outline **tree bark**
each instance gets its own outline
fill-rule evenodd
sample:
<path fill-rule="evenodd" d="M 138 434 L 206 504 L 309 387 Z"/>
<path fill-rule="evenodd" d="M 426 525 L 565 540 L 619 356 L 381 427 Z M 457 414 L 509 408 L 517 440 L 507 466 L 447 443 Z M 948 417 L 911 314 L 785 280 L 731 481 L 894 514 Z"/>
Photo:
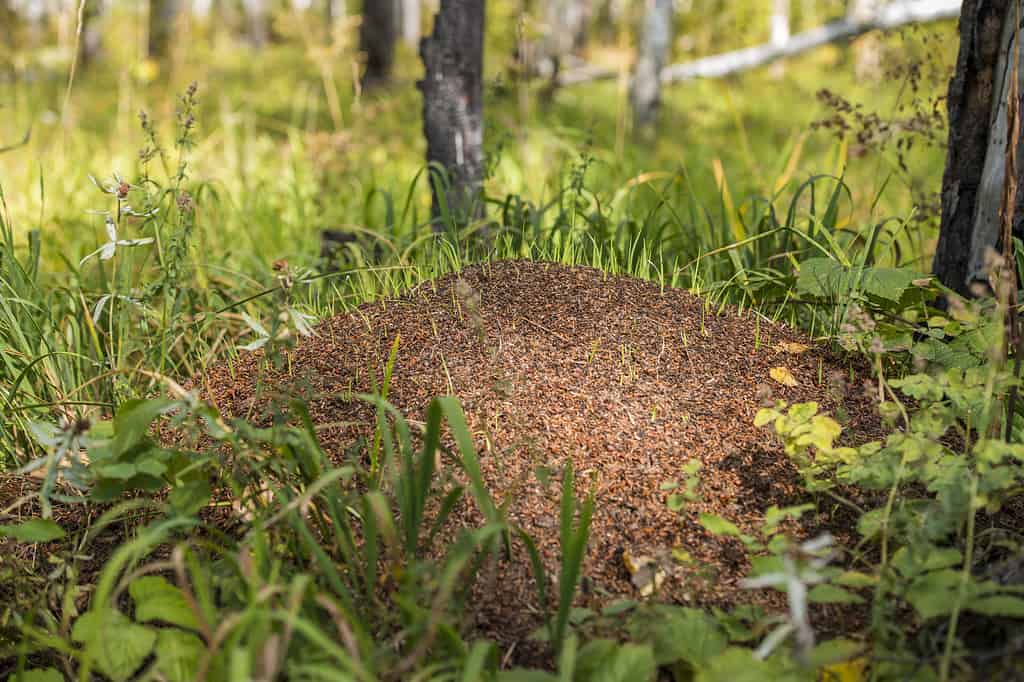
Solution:
<path fill-rule="evenodd" d="M 363 88 L 371 88 L 385 83 L 390 80 L 393 64 L 398 28 L 397 5 L 396 0 L 363 0 L 362 21 L 360 27 L 360 51 L 365 55 L 365 68 L 362 81 Z"/>
<path fill-rule="evenodd" d="M 973 282 L 988 283 L 987 252 L 1000 246 L 1002 192 L 1005 179 L 1005 158 L 1009 137 L 1006 116 L 1006 94 L 1009 90 L 1013 59 L 1017 58 L 1013 38 L 1016 16 L 1014 3 L 1009 0 L 964 0 L 960 22 L 960 48 L 955 73 L 950 83 L 947 101 L 949 120 L 948 153 L 942 188 L 942 212 L 940 233 L 933 264 L 933 272 L 943 284 L 963 295 L 970 295 Z M 1020 235 L 1022 215 L 1018 207 L 1013 232 Z M 1018 189 L 1014 205 L 1021 207 L 1022 190 Z"/>
<path fill-rule="evenodd" d="M 148 23 L 148 56 L 152 58 L 162 58 L 167 56 L 170 43 L 179 14 L 181 8 L 179 0 L 150 0 Z"/>
<path fill-rule="evenodd" d="M 661 100 L 661 80 L 660 75 L 667 61 L 668 52 L 671 44 L 673 11 L 673 0 L 647 0 L 647 4 L 639 50 L 639 58 L 634 72 L 630 90 L 634 126 L 641 127 L 648 126 L 654 122 Z"/>
<path fill-rule="evenodd" d="M 433 33 L 421 42 L 420 53 L 425 69 L 425 78 L 417 84 L 423 94 L 424 133 L 427 141 L 427 162 L 431 164 L 432 212 L 435 230 L 445 229 L 442 219 L 446 214 L 458 225 L 483 216 L 481 193 L 484 168 L 483 151 L 483 88 L 484 0 L 441 0 L 440 9 L 435 19 Z M 437 172 L 435 164 L 444 170 L 443 174 Z"/>

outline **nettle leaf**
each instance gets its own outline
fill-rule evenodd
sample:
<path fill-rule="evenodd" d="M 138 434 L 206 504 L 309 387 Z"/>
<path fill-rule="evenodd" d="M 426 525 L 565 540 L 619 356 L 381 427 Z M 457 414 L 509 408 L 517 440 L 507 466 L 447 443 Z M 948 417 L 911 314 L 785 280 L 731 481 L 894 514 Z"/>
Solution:
<path fill-rule="evenodd" d="M 120 612 L 110 608 L 102 608 L 85 613 L 77 619 L 72 629 L 72 639 L 76 642 L 83 644 L 87 654 L 91 657 L 99 671 L 116 682 L 121 682 L 130 678 L 150 654 L 156 642 L 157 634 L 152 629 L 135 624 Z"/>
<path fill-rule="evenodd" d="M 913 285 L 914 281 L 925 277 L 921 273 L 905 268 L 871 267 L 864 270 L 861 285 L 863 289 L 867 294 L 896 303 L 901 300 L 905 291 Z"/>
<path fill-rule="evenodd" d="M 181 590 L 160 576 L 146 576 L 133 580 L 128 588 L 136 607 L 135 616 L 138 621 L 143 622 L 160 621 L 190 629 L 198 630 L 199 626 L 194 613 Z"/>
<path fill-rule="evenodd" d="M 0 525 L 0 537 L 9 537 L 19 542 L 28 543 L 50 542 L 65 537 L 65 532 L 57 523 L 50 519 L 31 519 L 20 524 L 14 525 Z"/>
<path fill-rule="evenodd" d="M 203 642 L 195 634 L 175 629 L 168 628 L 160 630 L 156 645 L 156 668 L 169 682 L 189 682 L 197 678 L 199 663 L 207 649 Z"/>
<path fill-rule="evenodd" d="M 722 652 L 728 644 L 728 637 L 716 621 L 702 610 L 665 605 L 659 605 L 637 613 L 629 626 L 631 639 L 650 643 L 653 648 L 654 658 L 659 666 L 681 661 L 687 662 L 695 669 L 703 667 L 708 660 Z"/>
<path fill-rule="evenodd" d="M 841 264 L 830 258 L 812 258 L 801 262 L 796 284 L 797 290 L 801 293 L 820 298 L 834 298 L 849 289 L 847 271 Z"/>

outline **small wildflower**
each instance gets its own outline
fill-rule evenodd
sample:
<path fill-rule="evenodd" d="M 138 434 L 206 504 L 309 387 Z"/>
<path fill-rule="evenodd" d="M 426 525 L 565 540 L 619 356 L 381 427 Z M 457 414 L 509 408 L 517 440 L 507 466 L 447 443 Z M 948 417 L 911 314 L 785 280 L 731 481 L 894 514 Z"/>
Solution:
<path fill-rule="evenodd" d="M 188 192 L 182 191 L 177 195 L 177 205 L 180 212 L 184 214 L 190 214 L 194 211 L 195 207 L 194 201 Z"/>

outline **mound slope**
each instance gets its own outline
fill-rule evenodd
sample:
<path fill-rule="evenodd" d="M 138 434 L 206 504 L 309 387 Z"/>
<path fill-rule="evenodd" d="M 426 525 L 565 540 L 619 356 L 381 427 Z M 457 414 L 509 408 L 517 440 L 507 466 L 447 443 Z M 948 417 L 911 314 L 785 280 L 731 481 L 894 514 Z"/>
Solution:
<path fill-rule="evenodd" d="M 809 502 L 799 489 L 797 473 L 769 432 L 751 423 L 770 386 L 772 397 L 794 402 L 816 400 L 828 411 L 844 403 L 852 433 L 872 431 L 874 409 L 858 390 L 843 395 L 827 386 L 829 375 L 849 376 L 849 367 L 793 329 L 729 311 L 719 315 L 690 293 L 588 268 L 519 261 L 506 261 L 474 267 L 424 284 L 398 298 L 377 302 L 324 322 L 292 352 L 290 376 L 263 376 L 261 381 L 285 392 L 289 386 L 310 397 L 309 408 L 328 452 L 338 457 L 373 421 L 373 410 L 349 395 L 370 389 L 372 371 L 380 383 L 390 347 L 400 337 L 389 399 L 411 419 L 420 419 L 432 397 L 453 392 L 460 398 L 479 449 L 484 477 L 498 501 L 510 499 L 509 517 L 534 537 L 549 569 L 557 572 L 559 485 L 544 486 L 534 474 L 539 466 L 555 471 L 571 460 L 579 482 L 593 481 L 597 500 L 585 573 L 585 601 L 605 602 L 612 596 L 637 596 L 622 554 L 667 558 L 673 548 L 690 556 L 689 562 L 662 561 L 667 576 L 657 598 L 695 605 L 731 605 L 744 592 L 738 584 L 749 568 L 740 544 L 709 534 L 697 520 L 701 511 L 719 514 L 751 534 L 759 528 L 766 508 Z M 529 561 L 522 551 L 501 567 L 499 580 L 480 585 L 473 602 L 480 630 L 509 645 L 540 624 Z M 258 416 L 265 405 L 255 397 L 259 355 L 250 355 L 234 366 L 214 366 L 202 380 L 206 397 L 233 416 Z M 683 478 L 683 466 L 692 459 L 701 461 L 699 500 L 678 514 L 667 509 L 664 482 Z M 841 539 L 851 520 L 822 507 L 788 529 L 798 539 L 829 529 Z M 797 385 L 784 386 L 769 376 L 774 367 L 787 367 Z M 479 523 L 471 504 L 458 511 L 455 524 Z M 752 596 L 773 608 L 784 604 L 765 593 Z M 809 346 L 798 353 L 790 343 Z"/>

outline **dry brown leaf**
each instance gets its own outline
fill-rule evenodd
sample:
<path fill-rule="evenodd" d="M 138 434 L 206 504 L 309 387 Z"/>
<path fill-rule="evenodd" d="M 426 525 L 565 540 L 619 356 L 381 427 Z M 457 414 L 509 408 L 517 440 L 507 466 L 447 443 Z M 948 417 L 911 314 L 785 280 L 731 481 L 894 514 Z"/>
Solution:
<path fill-rule="evenodd" d="M 640 595 L 644 597 L 650 596 L 662 586 L 666 577 L 666 573 L 660 566 L 657 560 L 647 555 L 634 556 L 626 549 L 622 555 L 625 566 L 630 574 L 632 583 L 637 589 Z"/>
<path fill-rule="evenodd" d="M 792 373 L 787 367 L 773 367 L 769 373 L 772 379 L 785 386 L 792 387 L 796 387 L 799 383 Z"/>

